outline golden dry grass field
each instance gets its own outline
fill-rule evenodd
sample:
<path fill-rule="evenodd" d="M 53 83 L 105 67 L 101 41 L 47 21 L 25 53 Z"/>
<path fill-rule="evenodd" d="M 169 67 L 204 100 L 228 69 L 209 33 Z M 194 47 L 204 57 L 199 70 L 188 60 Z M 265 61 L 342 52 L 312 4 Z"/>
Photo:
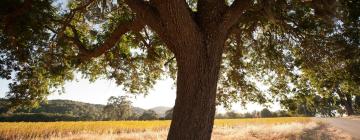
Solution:
<path fill-rule="evenodd" d="M 58 140 L 62 139 L 75 140 L 90 139 L 99 140 L 103 139 L 118 140 L 159 140 L 166 139 L 167 132 L 171 121 L 89 121 L 87 122 L 9 122 L 0 123 L 0 139 L 49 139 Z M 314 122 L 311 118 L 299 117 L 290 117 L 286 118 L 270 118 L 248 119 L 225 119 L 215 120 L 214 132 L 212 138 L 216 140 L 228 140 L 269 139 L 348 139 L 352 139 L 347 135 L 343 134 L 338 130 L 332 128 L 318 122 Z"/>

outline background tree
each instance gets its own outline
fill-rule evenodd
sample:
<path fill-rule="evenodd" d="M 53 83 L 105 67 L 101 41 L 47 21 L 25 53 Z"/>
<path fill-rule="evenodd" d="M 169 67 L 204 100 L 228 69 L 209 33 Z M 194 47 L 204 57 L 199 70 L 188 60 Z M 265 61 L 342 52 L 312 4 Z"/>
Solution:
<path fill-rule="evenodd" d="M 228 118 L 232 118 L 232 119 L 236 118 L 240 118 L 241 117 L 240 114 L 237 113 L 233 111 L 228 111 L 230 112 L 226 112 L 225 116 Z"/>
<path fill-rule="evenodd" d="M 144 112 L 139 118 L 139 120 L 155 120 L 159 119 L 159 117 L 157 113 L 155 111 L 151 110 L 148 110 Z"/>
<path fill-rule="evenodd" d="M 108 100 L 108 102 L 106 106 L 104 108 L 104 112 L 110 120 L 124 120 L 128 119 L 133 115 L 132 108 L 132 103 L 128 98 L 127 96 L 118 96 L 120 97 L 111 96 Z"/>
<path fill-rule="evenodd" d="M 174 110 L 168 139 L 211 139 L 216 104 L 228 106 L 233 102 L 240 102 L 244 104 L 249 101 L 262 103 L 271 102 L 288 94 L 288 85 L 296 74 L 297 68 L 317 74 L 322 73 L 312 62 L 327 62 L 328 55 L 322 53 L 330 45 L 328 40 L 343 39 L 342 44 L 332 45 L 339 47 L 358 42 L 359 1 L 315 0 L 308 1 L 296 0 L 175 0 L 168 1 L 152 0 L 148 1 L 142 0 L 70 0 L 67 7 L 56 7 L 52 0 L 5 0 L 0 3 L 2 11 L 0 13 L 0 76 L 15 81 L 9 85 L 10 91 L 7 96 L 14 105 L 23 104 L 36 105 L 55 89 L 64 84 L 66 80 L 74 80 L 74 72 L 82 73 L 84 77 L 94 80 L 98 78 L 114 79 L 118 85 L 123 85 L 124 89 L 131 93 L 145 93 L 164 75 L 176 79 L 177 90 Z M 350 61 L 343 79 L 328 73 L 318 78 L 322 81 L 331 77 L 338 79 L 343 87 L 353 87 L 358 84 L 359 75 L 357 55 L 337 53 L 347 59 L 341 59 L 341 63 Z M 258 81 L 271 86 L 272 91 L 267 94 L 257 88 Z M 345 95 L 356 94 L 346 88 L 341 88 Z M 344 30 L 336 31 L 342 21 Z M 319 61 L 307 61 L 307 57 Z M 331 69 L 322 69 L 331 73 Z M 341 64 L 337 71 L 343 69 Z"/>
<path fill-rule="evenodd" d="M 249 112 L 247 112 L 244 114 L 244 118 L 253 118 L 255 116 L 251 116 L 253 115 Z"/>
<path fill-rule="evenodd" d="M 273 114 L 276 114 L 277 117 L 291 117 L 291 114 L 290 115 L 288 111 L 285 111 L 285 110 L 280 110 L 273 113 Z M 274 116 L 275 116 L 275 115 Z"/>
<path fill-rule="evenodd" d="M 354 106 L 356 114 L 360 114 L 360 96 L 358 95 L 356 95 L 355 100 L 355 106 L 354 104 L 355 108 Z"/>
<path fill-rule="evenodd" d="M 360 45 L 359 36 L 360 31 L 358 27 L 359 25 L 359 13 L 360 3 L 353 1 L 340 1 L 345 6 L 339 10 L 343 12 L 335 13 L 341 16 L 332 19 L 336 21 L 334 24 L 335 28 L 331 26 L 325 26 L 321 32 L 317 32 L 317 34 L 326 34 L 326 39 L 318 35 L 314 34 L 314 37 L 304 39 L 302 43 L 304 47 L 298 49 L 296 60 L 295 60 L 303 73 L 299 76 L 308 78 L 311 85 L 315 90 L 312 94 L 317 94 L 325 98 L 331 98 L 335 104 L 339 104 L 344 107 L 348 115 L 354 114 L 353 100 L 359 93 L 359 70 L 360 66 L 359 64 L 360 50 L 358 46 Z M 316 43 L 324 44 L 325 47 L 313 47 L 311 46 Z M 311 55 L 308 54 L 312 52 L 319 52 Z"/>
<path fill-rule="evenodd" d="M 269 109 L 265 108 L 260 111 L 260 116 L 263 118 L 273 117 L 272 113 Z"/>
<path fill-rule="evenodd" d="M 225 114 L 221 113 L 217 113 L 215 116 L 215 119 L 225 119 L 226 118 Z"/>

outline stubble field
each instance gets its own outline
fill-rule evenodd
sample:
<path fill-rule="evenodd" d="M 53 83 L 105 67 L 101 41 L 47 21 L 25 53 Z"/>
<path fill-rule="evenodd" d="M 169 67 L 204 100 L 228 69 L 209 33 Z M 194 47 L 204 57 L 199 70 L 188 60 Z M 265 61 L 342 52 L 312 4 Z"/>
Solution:
<path fill-rule="evenodd" d="M 66 139 L 69 140 L 80 140 L 84 139 L 99 140 L 103 139 L 116 140 L 161 140 L 166 139 L 168 129 L 170 125 L 170 121 L 163 120 L 159 121 L 100 121 L 78 122 L 18 122 L 0 123 L 0 139 L 30 139 L 41 140 L 45 139 L 60 140 Z M 311 118 L 301 117 L 289 117 L 287 118 L 269 118 L 247 119 L 225 119 L 215 120 L 214 130 L 212 135 L 212 139 L 217 140 L 266 140 L 270 139 L 274 140 L 283 139 L 335 139 L 352 139 L 348 135 L 344 134 L 340 131 L 330 127 L 322 123 L 313 121 Z"/>

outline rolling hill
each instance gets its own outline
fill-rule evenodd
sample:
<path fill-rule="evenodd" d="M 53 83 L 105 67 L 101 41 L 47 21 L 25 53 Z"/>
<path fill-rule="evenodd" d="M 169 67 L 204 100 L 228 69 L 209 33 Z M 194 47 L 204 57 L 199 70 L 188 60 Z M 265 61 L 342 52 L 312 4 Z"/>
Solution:
<path fill-rule="evenodd" d="M 77 101 L 67 100 L 50 100 L 46 103 L 41 103 L 39 107 L 37 108 L 31 109 L 23 108 L 19 108 L 11 112 L 10 114 L 14 115 L 17 114 L 17 115 L 22 114 L 22 116 L 27 116 L 31 115 L 35 116 L 41 114 L 43 115 L 62 116 L 60 115 L 71 116 L 78 119 L 76 120 L 103 120 L 104 116 L 103 109 L 105 105 L 99 104 L 94 104 L 81 102 Z M 0 99 L 0 114 L 4 114 L 5 112 L 9 117 L 9 113 L 6 113 L 7 108 L 5 106 L 8 100 Z M 132 112 L 140 116 L 145 110 L 141 108 L 137 107 L 132 107 Z"/>
<path fill-rule="evenodd" d="M 149 109 L 152 110 L 156 112 L 160 117 L 164 117 L 165 116 L 165 112 L 171 109 L 170 107 L 160 106 L 156 107 Z"/>

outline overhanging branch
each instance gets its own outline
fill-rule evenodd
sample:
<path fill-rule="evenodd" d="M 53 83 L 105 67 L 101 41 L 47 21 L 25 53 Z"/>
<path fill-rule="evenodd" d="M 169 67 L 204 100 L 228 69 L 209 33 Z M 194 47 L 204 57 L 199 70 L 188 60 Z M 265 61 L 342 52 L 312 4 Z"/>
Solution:
<path fill-rule="evenodd" d="M 103 54 L 112 48 L 119 40 L 121 36 L 130 31 L 139 31 L 144 26 L 137 20 L 133 20 L 135 21 L 131 21 L 118 24 L 116 28 L 102 44 L 96 45 L 97 46 L 92 49 L 87 49 L 93 47 L 86 47 L 86 45 L 81 42 L 80 37 L 76 30 L 74 26 L 70 26 L 75 36 L 71 37 L 70 37 L 79 50 L 79 54 L 78 57 L 80 60 L 80 62 L 86 61 L 92 58 L 98 57 L 99 56 Z"/>
<path fill-rule="evenodd" d="M 156 10 L 149 5 L 149 3 L 142 0 L 125 0 L 126 4 L 130 7 L 132 11 L 136 13 L 136 15 L 137 19 L 141 20 L 144 24 L 146 24 L 156 31 L 159 34 L 163 34 L 161 23 L 159 18 L 160 16 L 156 11 Z"/>
<path fill-rule="evenodd" d="M 153 30 L 166 42 L 166 40 L 170 40 L 164 29 L 164 26 L 162 25 L 162 21 L 161 21 L 159 12 L 152 6 L 151 6 L 150 2 L 149 2 L 142 0 L 125 0 L 125 2 L 136 15 L 136 17 L 142 24 L 147 25 Z M 168 42 L 167 41 L 168 47 L 169 49 L 173 51 L 174 51 L 174 49 L 170 44 L 172 43 Z"/>
<path fill-rule="evenodd" d="M 248 8 L 253 4 L 253 0 L 235 0 L 231 6 L 228 9 L 224 15 L 221 24 L 221 28 L 224 30 L 228 30 L 234 25 L 238 22 L 239 19 Z"/>
<path fill-rule="evenodd" d="M 198 39 L 200 35 L 199 29 L 195 21 L 192 16 L 192 14 L 189 9 L 184 0 L 170 0 L 166 1 L 162 0 L 153 0 L 149 1 L 139 0 L 125 0 L 126 3 L 141 21 L 155 31 L 166 44 L 169 49 L 174 53 L 178 53 L 178 50 L 182 50 L 182 48 L 177 48 L 174 46 L 192 46 L 188 44 L 185 44 L 192 41 L 182 42 L 177 38 L 186 37 L 192 39 Z"/>
<path fill-rule="evenodd" d="M 197 17 L 198 22 L 203 29 L 204 30 L 210 26 L 216 26 L 219 22 L 227 7 L 225 0 L 198 0 L 197 7 Z"/>
<path fill-rule="evenodd" d="M 68 37 L 65 34 L 64 36 L 65 30 L 66 28 L 72 25 L 70 25 L 70 24 L 73 19 L 74 18 L 76 13 L 79 12 L 84 12 L 88 6 L 92 4 L 92 3 L 96 1 L 97 0 L 89 0 L 89 1 L 83 4 L 81 4 L 75 8 L 74 9 L 70 9 L 70 12 L 66 15 L 65 15 L 64 19 L 60 20 L 55 19 L 51 19 L 55 22 L 57 22 L 61 24 L 61 27 L 58 29 L 57 34 L 58 38 Z M 74 31 L 73 28 L 72 30 Z"/>
<path fill-rule="evenodd" d="M 9 37 L 11 44 L 17 44 L 16 37 L 15 38 L 16 34 L 14 31 L 14 21 L 18 18 L 27 13 L 32 8 L 33 4 L 33 0 L 24 0 L 22 4 L 17 7 L 15 7 L 14 11 L 7 15 L 6 14 L 2 20 L 4 21 L 4 33 L 11 37 Z"/>

